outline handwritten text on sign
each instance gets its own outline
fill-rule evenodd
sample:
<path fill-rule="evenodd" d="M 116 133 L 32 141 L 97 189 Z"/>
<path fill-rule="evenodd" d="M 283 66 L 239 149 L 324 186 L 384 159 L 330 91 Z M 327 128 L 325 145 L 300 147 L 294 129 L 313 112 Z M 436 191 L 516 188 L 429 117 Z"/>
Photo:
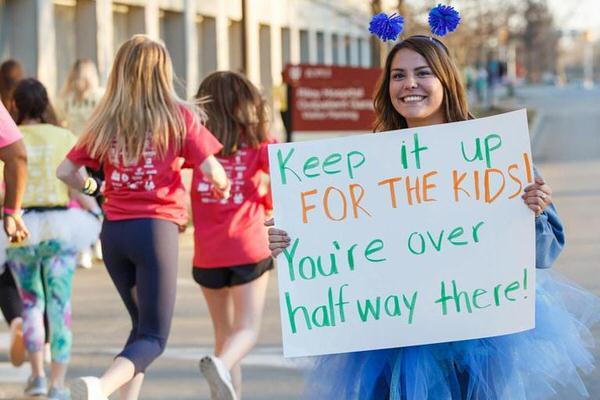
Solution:
<path fill-rule="evenodd" d="M 487 118 L 421 128 L 319 141 L 270 145 L 269 154 L 276 225 L 290 234 L 291 244 L 278 259 L 281 313 L 285 356 L 299 356 L 334 353 L 442 342 L 506 334 L 533 328 L 535 283 L 533 214 L 521 199 L 524 187 L 534 181 L 525 110 Z"/>

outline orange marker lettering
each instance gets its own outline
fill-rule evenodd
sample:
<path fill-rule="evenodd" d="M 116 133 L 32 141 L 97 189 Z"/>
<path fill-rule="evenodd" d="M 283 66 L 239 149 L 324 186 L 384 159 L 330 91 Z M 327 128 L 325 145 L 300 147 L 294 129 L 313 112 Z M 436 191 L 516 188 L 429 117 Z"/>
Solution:
<path fill-rule="evenodd" d="M 367 216 L 371 217 L 371 214 L 367 210 L 360 206 L 360 202 L 364 196 L 365 190 L 361 185 L 357 184 L 350 184 L 349 189 L 352 205 L 354 217 L 357 219 L 358 217 L 358 211 L 359 207 Z M 355 189 L 358 189 L 359 193 L 357 198 L 355 191 Z"/>
<path fill-rule="evenodd" d="M 387 184 L 389 185 L 390 191 L 390 196 L 392 203 L 392 208 L 397 208 L 397 203 L 395 191 L 395 183 L 400 181 L 403 178 L 399 177 L 393 177 L 395 178 L 391 178 L 383 180 L 378 182 L 378 185 L 381 186 Z"/>
<path fill-rule="evenodd" d="M 464 189 L 460 186 L 461 182 L 466 178 L 467 174 L 466 172 L 461 174 L 459 179 L 458 174 L 459 173 L 455 170 L 452 171 L 453 177 L 453 187 L 455 202 L 458 202 L 458 192 L 461 191 L 465 193 L 469 198 L 470 196 L 469 192 Z"/>
<path fill-rule="evenodd" d="M 307 213 L 308 211 L 317 208 L 313 205 L 307 205 L 306 202 L 306 196 L 310 195 L 314 195 L 317 194 L 317 189 L 307 191 L 301 193 L 302 213 L 302 220 L 304 224 L 308 223 Z"/>
<path fill-rule="evenodd" d="M 347 215 L 347 202 L 345 196 L 342 191 L 332 186 L 326 189 L 323 199 L 324 210 L 328 218 L 334 221 L 341 221 L 346 219 Z M 343 207 L 343 212 L 340 218 L 335 218 L 331 213 L 329 208 L 329 204 L 330 194 L 334 191 L 339 194 L 342 201 Z"/>

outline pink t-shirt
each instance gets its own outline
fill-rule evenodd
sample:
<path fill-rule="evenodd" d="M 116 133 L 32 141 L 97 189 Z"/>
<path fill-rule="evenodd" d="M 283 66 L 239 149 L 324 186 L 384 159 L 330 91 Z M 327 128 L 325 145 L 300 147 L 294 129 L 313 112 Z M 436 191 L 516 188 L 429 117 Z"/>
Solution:
<path fill-rule="evenodd" d="M 264 225 L 266 213 L 271 207 L 270 192 L 262 193 L 260 190 L 263 174 L 269 171 L 267 147 L 269 143 L 263 143 L 256 149 L 241 146 L 237 152 L 227 157 L 217 156 L 232 183 L 231 197 L 226 200 L 216 199 L 212 193 L 212 186 L 203 176 L 198 167 L 195 168 L 192 180 L 191 202 L 194 227 L 194 253 L 193 266 L 200 268 L 212 268 L 234 266 L 256 263 L 270 256 L 268 245 L 267 229 Z"/>
<path fill-rule="evenodd" d="M 223 145 L 201 124 L 193 124 L 191 111 L 182 107 L 186 124 L 186 134 L 182 149 L 177 154 L 173 149 L 160 159 L 148 140 L 141 158 L 136 164 L 124 165 L 122 155 L 113 154 L 103 161 L 91 158 L 84 148 L 75 146 L 66 157 L 77 165 L 82 165 L 96 170 L 102 166 L 105 176 L 105 200 L 103 207 L 107 219 L 111 221 L 141 218 L 157 218 L 169 220 L 179 224 L 187 224 L 187 214 L 185 204 L 185 190 L 181 176 L 181 158 L 185 159 L 187 164 L 199 167 L 206 158 L 219 152 Z"/>
<path fill-rule="evenodd" d="M 0 102 L 0 148 L 5 147 L 14 143 L 21 139 L 22 139 L 22 135 L 8 112 L 4 106 L 2 102 Z"/>

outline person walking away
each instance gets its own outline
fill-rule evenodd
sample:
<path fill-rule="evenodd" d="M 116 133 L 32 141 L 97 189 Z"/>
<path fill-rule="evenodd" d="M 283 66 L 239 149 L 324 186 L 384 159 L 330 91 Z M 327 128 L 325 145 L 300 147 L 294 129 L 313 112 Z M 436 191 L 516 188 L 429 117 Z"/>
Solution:
<path fill-rule="evenodd" d="M 144 35 L 135 35 L 121 46 L 116 55 L 107 85 L 107 91 L 94 112 L 84 133 L 57 170 L 57 176 L 70 186 L 85 193 L 98 193 L 101 184 L 92 177 L 85 178 L 79 171 L 82 166 L 94 169 L 102 168 L 106 178 L 104 193 L 106 200 L 103 206 L 105 217 L 100 235 L 106 268 L 131 318 L 132 328 L 124 347 L 101 377 L 85 377 L 77 379 L 71 386 L 73 400 L 105 400 L 114 392 L 119 391 L 121 399 L 138 399 L 146 368 L 165 350 L 174 308 L 178 257 L 178 229 L 187 224 L 184 187 L 181 176 L 182 157 L 188 165 L 201 169 L 213 186 L 218 197 L 229 197 L 229 184 L 225 172 L 214 156 L 223 147 L 202 124 L 194 106 L 179 99 L 174 91 L 172 63 L 165 45 Z"/>
<path fill-rule="evenodd" d="M 241 397 L 242 382 L 240 363 L 257 342 L 264 306 L 268 281 L 268 271 L 274 267 L 268 246 L 267 233 L 264 222 L 271 208 L 270 193 L 266 193 L 261 189 L 268 177 L 268 165 L 267 146 L 270 142 L 267 104 L 257 88 L 246 78 L 234 72 L 215 72 L 204 79 L 199 88 L 196 98 L 204 103 L 208 118 L 207 126 L 224 146 L 217 158 L 224 167 L 232 184 L 231 198 L 219 201 L 213 197 L 211 185 L 197 167 L 193 172 L 191 201 L 194 226 L 194 243 L 193 278 L 200 286 L 209 309 L 215 336 L 214 354 L 201 359 L 200 368 L 210 387 L 212 400 L 232 400 Z"/>
<path fill-rule="evenodd" d="M 64 385 L 72 344 L 71 317 L 71 295 L 76 251 L 92 243 L 100 230 L 99 209 L 93 199 L 77 193 L 71 193 L 65 185 L 56 178 L 55 169 L 76 141 L 71 132 L 57 126 L 57 121 L 48 116 L 54 115 L 44 86 L 36 79 L 23 79 L 14 91 L 14 98 L 17 120 L 28 152 L 31 156 L 28 167 L 29 177 L 23 201 L 24 220 L 30 231 L 29 237 L 17 245 L 10 246 L 7 251 L 7 263 L 15 278 L 24 305 L 23 320 L 25 344 L 28 352 L 31 371 L 25 390 L 27 396 L 47 396 L 52 400 L 69 400 L 69 391 Z M 48 318 L 50 347 L 51 351 L 51 368 L 48 391 L 44 363 L 44 344 L 46 333 L 44 326 L 44 315 L 46 311 Z M 78 209 L 68 209 L 68 203 L 72 194 L 89 212 Z"/>

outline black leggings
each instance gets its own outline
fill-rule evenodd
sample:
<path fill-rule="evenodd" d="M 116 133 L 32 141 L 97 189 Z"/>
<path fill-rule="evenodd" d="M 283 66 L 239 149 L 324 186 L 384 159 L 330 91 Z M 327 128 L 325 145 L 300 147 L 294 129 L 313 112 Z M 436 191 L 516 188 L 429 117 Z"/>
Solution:
<path fill-rule="evenodd" d="M 17 317 L 21 317 L 23 309 L 23 303 L 21 299 L 14 279 L 8 267 L 6 265 L 5 271 L 0 276 L 0 309 L 8 325 Z"/>
<path fill-rule="evenodd" d="M 22 317 L 23 307 L 23 302 L 21 298 L 13 276 L 7 264 L 5 267 L 5 271 L 0 276 L 0 309 L 9 328 L 13 320 L 18 317 Z M 49 327 L 46 308 L 44 313 L 45 343 L 49 343 Z M 46 289 L 44 286 L 44 293 L 46 293 Z M 44 280 L 42 276 L 42 283 Z"/>
<path fill-rule="evenodd" d="M 132 322 L 132 329 L 123 351 L 118 356 L 129 359 L 134 364 L 136 373 L 142 372 L 164 351 L 171 324 L 175 300 L 177 271 L 178 267 L 178 228 L 175 223 L 159 219 L 144 218 L 120 221 L 104 221 L 100 237 L 102 245 L 104 260 L 108 271 L 130 315 Z"/>

